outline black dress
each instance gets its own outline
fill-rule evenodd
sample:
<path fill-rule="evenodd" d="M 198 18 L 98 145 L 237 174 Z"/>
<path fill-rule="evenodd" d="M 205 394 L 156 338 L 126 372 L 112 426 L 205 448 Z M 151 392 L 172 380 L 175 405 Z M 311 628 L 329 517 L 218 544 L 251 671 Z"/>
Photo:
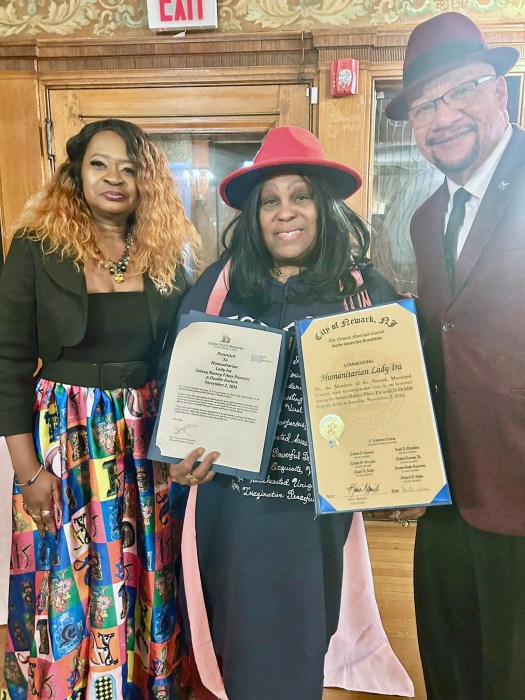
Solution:
<path fill-rule="evenodd" d="M 217 474 L 214 480 L 198 489 L 196 512 L 196 527 L 199 564 L 214 647 L 220 663 L 229 700 L 320 700 L 323 692 L 324 657 L 331 637 L 337 628 L 340 603 L 344 545 L 351 523 L 351 514 L 332 514 L 315 517 L 307 436 L 302 403 L 302 392 L 297 356 L 292 365 L 266 479 L 260 482 Z M 220 315 L 281 328 L 291 328 L 294 321 L 309 316 L 321 316 L 343 311 L 342 300 L 335 294 L 331 298 L 317 300 L 306 307 L 299 302 L 296 291 L 303 281 L 299 275 L 283 285 L 268 276 L 266 294 L 270 304 L 261 315 L 253 314 L 246 305 L 227 296 Z M 192 309 L 204 311 L 211 291 L 225 261 L 220 260 L 206 271 L 182 301 L 181 313 Z M 384 303 L 398 298 L 395 291 L 374 269 L 370 268 L 362 273 L 372 303 Z"/>

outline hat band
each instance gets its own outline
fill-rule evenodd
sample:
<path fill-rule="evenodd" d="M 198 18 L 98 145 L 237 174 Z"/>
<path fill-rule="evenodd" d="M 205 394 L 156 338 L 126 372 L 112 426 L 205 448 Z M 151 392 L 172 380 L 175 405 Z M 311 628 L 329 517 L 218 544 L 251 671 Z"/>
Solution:
<path fill-rule="evenodd" d="M 404 76 L 404 88 L 409 87 L 411 83 L 428 73 L 435 70 L 441 64 L 444 69 L 448 65 L 456 61 L 469 56 L 474 53 L 488 49 L 487 45 L 478 41 L 457 41 L 448 43 L 427 51 L 415 60 L 409 66 L 405 67 Z"/>

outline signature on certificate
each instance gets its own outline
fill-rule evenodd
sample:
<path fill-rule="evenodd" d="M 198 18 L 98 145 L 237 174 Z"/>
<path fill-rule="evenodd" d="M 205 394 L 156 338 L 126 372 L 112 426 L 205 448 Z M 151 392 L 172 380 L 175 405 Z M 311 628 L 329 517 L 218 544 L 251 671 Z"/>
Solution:
<path fill-rule="evenodd" d="M 179 436 L 193 437 L 187 432 L 190 430 L 197 427 L 197 425 L 191 424 L 185 424 L 183 425 L 178 427 L 173 430 L 173 435 L 175 436 Z"/>
<path fill-rule="evenodd" d="M 367 483 L 360 487 L 357 483 L 352 483 L 347 489 L 349 496 L 352 497 L 358 494 L 364 494 L 379 493 L 380 489 L 380 485 Z"/>

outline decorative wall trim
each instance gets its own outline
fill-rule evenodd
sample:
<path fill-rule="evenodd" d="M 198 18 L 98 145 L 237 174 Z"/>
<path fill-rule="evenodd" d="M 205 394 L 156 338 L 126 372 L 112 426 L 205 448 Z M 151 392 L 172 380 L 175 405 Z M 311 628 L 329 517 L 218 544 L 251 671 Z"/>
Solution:
<path fill-rule="evenodd" d="M 0 71 L 35 71 L 49 73 L 96 71 L 124 71 L 128 70 L 171 71 L 221 68 L 226 70 L 272 66 L 318 66 L 337 58 L 351 57 L 372 63 L 402 63 L 410 28 L 367 28 L 346 32 L 339 30 L 320 30 L 293 32 L 236 33 L 232 34 L 208 33 L 185 37 L 165 36 L 102 38 L 69 38 L 43 39 L 30 37 L 22 38 L 17 37 L 0 43 Z M 525 30 L 522 26 L 502 25 L 483 28 L 490 45 L 514 45 L 519 51 L 525 61 Z"/>
<path fill-rule="evenodd" d="M 150 70 L 168 70 L 257 67 L 268 66 L 316 66 L 318 53 L 313 44 L 311 33 L 302 32 L 284 32 L 279 34 L 270 33 L 221 35 L 214 33 L 182 38 L 170 36 L 158 36 L 109 39 L 14 39 L 9 42 L 0 43 L 0 71 L 22 71 L 55 72 Z"/>
<path fill-rule="evenodd" d="M 523 23 L 525 0 L 424 0 L 298 0 L 294 2 L 279 0 L 218 0 L 219 33 L 245 33 L 281 30 L 310 30 L 332 28 L 347 28 L 353 31 L 356 27 L 393 26 L 415 24 L 436 14 L 452 10 L 461 11 L 483 24 L 497 21 Z M 69 36 L 84 37 L 153 36 L 148 26 L 146 0 L 3 0 L 0 10 L 0 40 L 15 37 L 33 37 L 44 38 Z"/>

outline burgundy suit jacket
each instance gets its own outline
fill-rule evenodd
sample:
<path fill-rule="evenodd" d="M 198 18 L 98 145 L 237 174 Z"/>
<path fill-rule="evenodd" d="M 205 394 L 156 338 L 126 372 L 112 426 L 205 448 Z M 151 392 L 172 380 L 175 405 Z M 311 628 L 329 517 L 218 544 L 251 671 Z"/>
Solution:
<path fill-rule="evenodd" d="M 456 292 L 452 295 L 449 288 L 443 249 L 444 220 L 449 196 L 445 183 L 417 210 L 412 219 L 411 232 L 418 268 L 418 303 L 430 379 L 435 391 L 436 405 L 454 500 L 466 521 L 480 529 L 508 535 L 525 535 L 525 131 L 514 125 L 512 138 L 500 161 L 483 199 L 456 267 Z"/>

